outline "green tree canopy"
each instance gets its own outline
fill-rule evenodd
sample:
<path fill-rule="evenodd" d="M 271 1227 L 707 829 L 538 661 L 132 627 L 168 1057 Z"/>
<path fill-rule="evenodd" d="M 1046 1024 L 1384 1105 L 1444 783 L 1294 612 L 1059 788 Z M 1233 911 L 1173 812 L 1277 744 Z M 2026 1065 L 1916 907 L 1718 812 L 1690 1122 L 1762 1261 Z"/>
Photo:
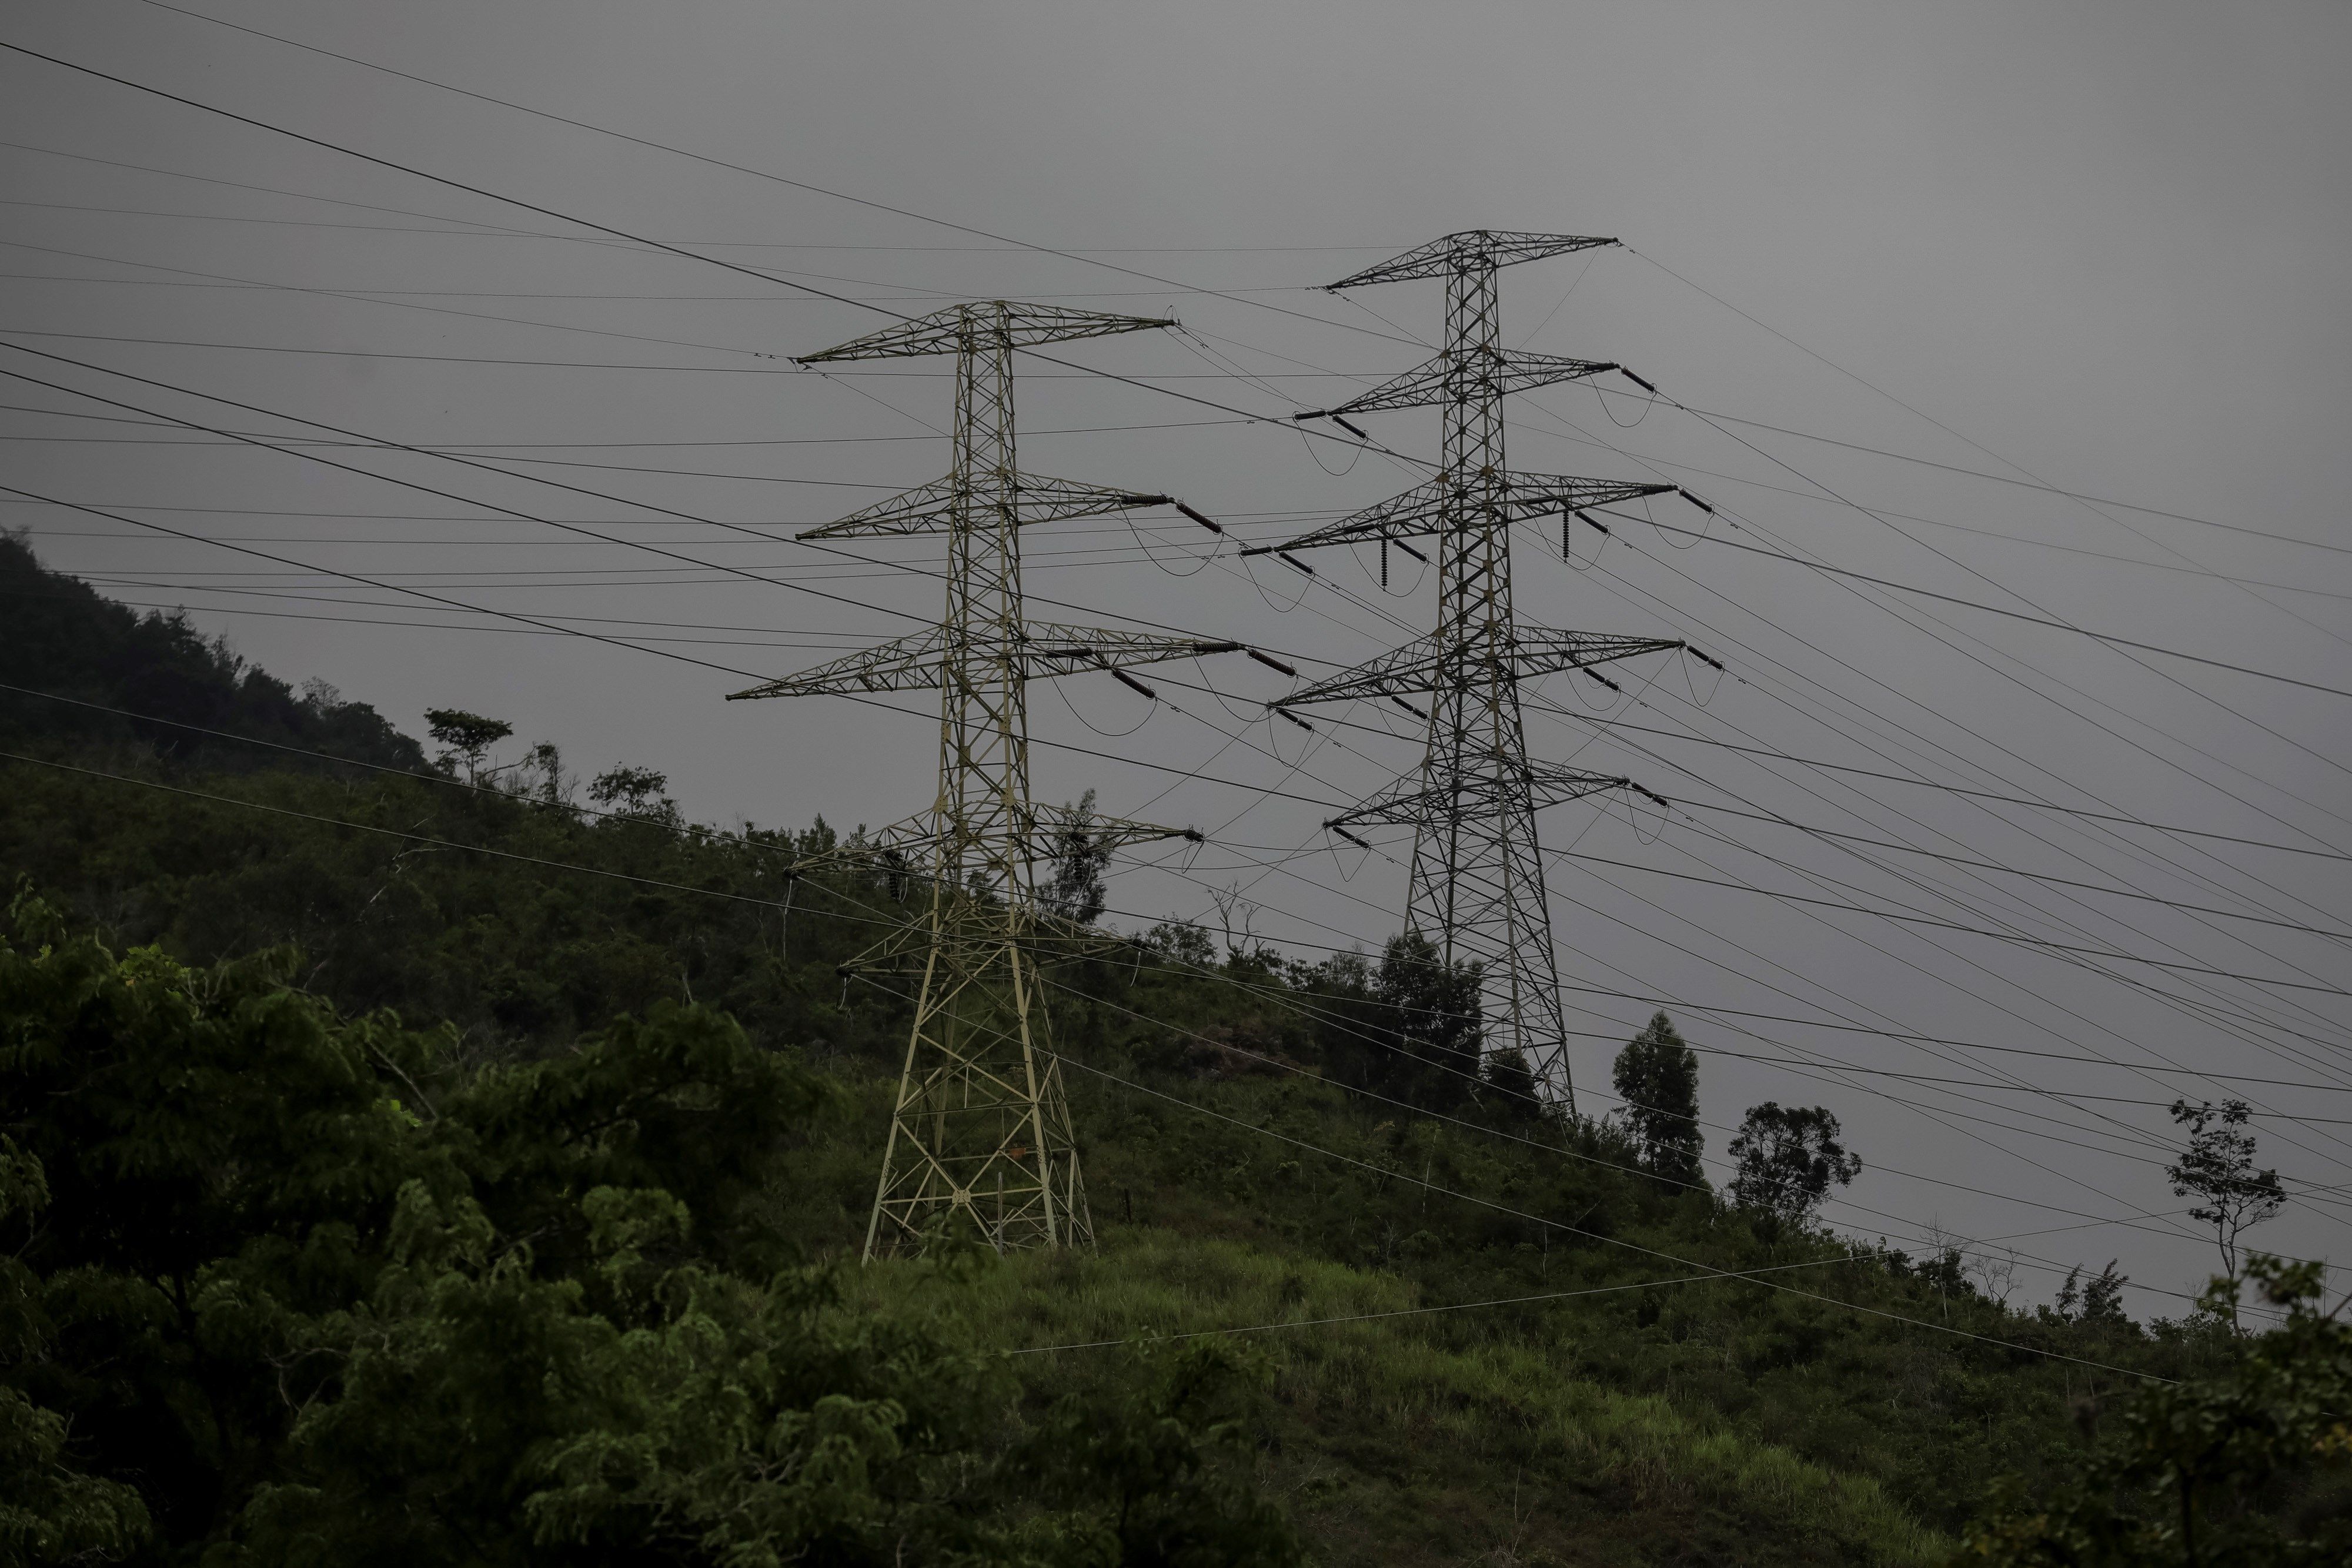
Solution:
<path fill-rule="evenodd" d="M 1698 1061 L 1665 1012 L 1660 1011 L 1619 1053 L 1612 1067 L 1612 1083 L 1624 1103 L 1623 1116 L 1646 1167 L 1668 1182 L 1696 1184 L 1703 1181 L 1700 1165 L 1703 1140 L 1697 1120 Z"/>
<path fill-rule="evenodd" d="M 1734 1202 L 1779 1225 L 1798 1226 L 1809 1221 L 1825 1199 L 1832 1186 L 1848 1186 L 1864 1167 L 1860 1158 L 1847 1152 L 1841 1144 L 1842 1129 L 1835 1114 L 1822 1107 L 1782 1107 L 1773 1101 L 1751 1107 L 1728 1148 L 1738 1168 L 1728 1192 Z"/>

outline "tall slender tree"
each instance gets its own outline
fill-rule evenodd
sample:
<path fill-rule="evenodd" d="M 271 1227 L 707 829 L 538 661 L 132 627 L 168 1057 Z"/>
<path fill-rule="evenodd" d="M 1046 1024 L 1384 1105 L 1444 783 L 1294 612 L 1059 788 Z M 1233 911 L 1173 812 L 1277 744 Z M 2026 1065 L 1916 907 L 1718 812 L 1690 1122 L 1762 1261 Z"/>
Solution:
<path fill-rule="evenodd" d="M 1697 1122 L 1698 1061 L 1666 1013 L 1660 1010 L 1616 1057 L 1612 1079 L 1624 1103 L 1623 1119 L 1640 1148 L 1643 1165 L 1663 1182 L 1700 1184 L 1703 1139 Z"/>

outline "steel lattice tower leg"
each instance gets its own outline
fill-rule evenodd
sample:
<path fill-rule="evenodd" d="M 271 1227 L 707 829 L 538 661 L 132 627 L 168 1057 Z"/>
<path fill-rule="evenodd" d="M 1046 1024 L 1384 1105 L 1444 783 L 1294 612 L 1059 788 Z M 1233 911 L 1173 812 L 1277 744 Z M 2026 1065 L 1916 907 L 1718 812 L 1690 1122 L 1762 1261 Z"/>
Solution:
<path fill-rule="evenodd" d="M 1061 817 L 1031 801 L 1025 686 L 1033 678 L 1234 650 L 1238 644 L 1027 622 L 1022 599 L 1020 529 L 1028 524 L 1171 504 L 1172 497 L 1027 476 L 1017 468 L 1012 356 L 1021 346 L 1166 327 L 1171 321 L 1001 302 L 959 306 L 810 357 L 805 362 L 953 353 L 957 370 L 952 472 L 940 480 L 799 536 L 804 538 L 945 534 L 948 549 L 947 601 L 938 628 L 735 695 L 743 697 L 937 688 L 942 694 L 937 795 L 929 810 L 835 853 L 845 865 L 887 851 L 924 865 L 930 902 L 919 923 L 887 939 L 855 967 L 885 969 L 920 960 L 915 1010 L 865 1248 L 867 1258 L 919 1249 L 934 1225 L 961 1218 L 1001 1250 L 1091 1243 L 1093 1233 L 1057 1058 L 1051 1049 L 1037 954 L 1086 939 L 1040 912 L 1035 873 Z M 1105 845 L 1174 836 L 1177 831 L 1091 817 L 1059 823 Z"/>

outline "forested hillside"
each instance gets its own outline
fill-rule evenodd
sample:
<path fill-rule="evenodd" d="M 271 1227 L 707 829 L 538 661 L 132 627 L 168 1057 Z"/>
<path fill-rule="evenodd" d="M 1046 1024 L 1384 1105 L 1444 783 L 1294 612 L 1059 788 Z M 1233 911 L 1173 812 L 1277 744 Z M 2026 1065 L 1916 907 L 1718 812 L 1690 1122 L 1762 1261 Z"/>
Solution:
<path fill-rule="evenodd" d="M 0 1550 L 16 1561 L 250 1563 L 1533 1563 L 2343 1561 L 2352 1351 L 2292 1270 L 2262 1275 L 2298 1315 L 2277 1334 L 2239 1337 L 2218 1308 L 2168 1324 L 2131 1322 L 2098 1286 L 2028 1311 L 1986 1297 L 1955 1255 L 1917 1258 L 1814 1223 L 1819 1197 L 1868 1135 L 1775 1107 L 1736 1192 L 1711 1191 L 1692 1158 L 1696 1064 L 1663 1015 L 1620 1062 L 1652 1099 L 1631 1122 L 1563 1124 L 1475 1066 L 1461 984 L 1409 941 L 1308 965 L 1167 926 L 1048 976 L 1099 1248 L 1005 1258 L 950 1234 L 921 1261 L 856 1265 L 908 1013 L 904 987 L 837 968 L 922 895 L 888 864 L 819 877 L 794 869 L 833 830 L 690 824 L 645 767 L 576 777 L 551 747 L 525 748 L 489 716 L 436 712 L 431 748 L 325 688 L 293 689 L 177 623 L 111 606 L 5 541 L 0 860 L 14 891 L 0 968 Z"/>

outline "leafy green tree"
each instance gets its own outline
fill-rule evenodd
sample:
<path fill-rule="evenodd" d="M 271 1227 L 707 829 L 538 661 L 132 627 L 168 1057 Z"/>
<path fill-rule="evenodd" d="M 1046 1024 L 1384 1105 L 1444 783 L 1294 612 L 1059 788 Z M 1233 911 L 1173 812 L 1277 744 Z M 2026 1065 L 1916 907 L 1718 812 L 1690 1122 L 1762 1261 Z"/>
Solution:
<path fill-rule="evenodd" d="M 2324 1268 L 2256 1255 L 2245 1273 L 2287 1317 L 2282 1328 L 2249 1339 L 2236 1363 L 2219 1375 L 2148 1386 L 2124 1410 L 2089 1464 L 2038 1499 L 2013 1479 L 2000 1490 L 1988 1518 L 1969 1530 L 1959 1562 L 2009 1568 L 2313 1568 L 2352 1561 L 2352 1329 L 2340 1320 L 2345 1303 L 2323 1312 Z M 2207 1309 L 2219 1315 L 2238 1296 L 2240 1280 L 2215 1279 Z"/>
<path fill-rule="evenodd" d="M 2240 1239 L 2244 1231 L 2273 1218 L 2284 1207 L 2285 1196 L 2274 1169 L 2257 1169 L 2254 1164 L 2258 1145 L 2248 1126 L 2252 1113 L 2245 1101 L 2228 1100 L 2220 1106 L 2176 1100 L 2170 1110 L 2175 1123 L 2188 1130 L 2189 1142 L 2179 1159 L 2166 1168 L 2176 1195 L 2198 1199 L 2189 1216 L 2213 1228 L 2226 1279 L 2235 1282 L 2240 1277 Z M 2233 1328 L 2239 1322 L 2233 1299 L 2226 1313 Z"/>
<path fill-rule="evenodd" d="M 656 769 L 619 765 L 598 775 L 589 785 L 589 798 L 598 804 L 631 815 L 659 815 L 664 803 L 663 793 L 668 781 L 667 775 Z"/>
<path fill-rule="evenodd" d="M 40 1407 L 6 1382 L 0 1382 L 0 1563 L 54 1563 L 119 1557 L 146 1539 L 152 1525 L 135 1489 L 83 1473 L 68 1459 L 68 1423 L 58 1412 Z M 0 1227 L 6 1228 L 8 1251 L 0 1252 L 0 1368 L 16 1368 L 49 1352 L 38 1277 L 14 1254 L 29 1242 L 48 1197 L 41 1163 L 0 1134 Z"/>
<path fill-rule="evenodd" d="M 1055 831 L 1051 847 L 1053 873 L 1041 900 L 1049 911 L 1066 920 L 1083 925 L 1093 924 L 1104 912 L 1108 896 L 1105 876 L 1111 856 L 1110 847 L 1091 827 L 1097 792 L 1087 789 L 1075 808 L 1066 807 L 1066 819 Z"/>
<path fill-rule="evenodd" d="M 1470 1096 L 1481 1082 L 1482 1025 L 1479 969 L 1472 964 L 1445 962 L 1429 938 L 1410 929 L 1389 941 L 1376 967 L 1349 955 L 1321 968 L 1318 982 L 1344 998 L 1323 1034 L 1326 1058 L 1340 1081 L 1426 1109 L 1449 1111 Z"/>
<path fill-rule="evenodd" d="M 2129 1280 L 2117 1269 L 2117 1260 L 2112 1260 L 2096 1274 L 2084 1281 L 2080 1267 L 2071 1268 L 2055 1298 L 2053 1315 L 2060 1320 L 2095 1328 L 2126 1329 L 2131 1323 L 2122 1306 L 2122 1291 Z"/>
<path fill-rule="evenodd" d="M 462 760 L 468 783 L 479 784 L 484 774 L 483 765 L 489 747 L 515 733 L 510 724 L 462 710 L 434 708 L 425 710 L 429 736 L 446 748 L 442 760 L 446 766 L 451 759 Z"/>
<path fill-rule="evenodd" d="M 0 1220 L 22 1235 L 0 1268 L 0 1537 L 16 1561 L 65 1561 L 133 1549 L 227 1564 L 719 1564 L 969 1563 L 1288 1564 L 1299 1556 L 1278 1515 L 1228 1459 L 1236 1431 L 1207 1385 L 1168 1398 L 1140 1449 L 1111 1451 L 1098 1438 L 1128 1423 L 1081 1400 L 1024 1433 L 1006 1366 L 963 1353 L 937 1329 L 844 1304 L 832 1270 L 806 1265 L 762 1218 L 772 1153 L 833 1103 L 827 1084 L 711 1010 L 664 1001 L 543 1060 L 459 1071 L 453 1032 L 405 1030 L 388 1016 L 352 1020 L 287 986 L 289 955 L 197 970 L 145 949 L 120 958 L 24 899 L 0 950 Z M 1038 1497 L 1016 1490 L 1023 1475 L 1052 1479 Z"/>
<path fill-rule="evenodd" d="M 1809 1221 L 1825 1200 L 1832 1185 L 1848 1186 L 1864 1167 L 1860 1158 L 1845 1151 L 1839 1140 L 1843 1132 L 1835 1114 L 1822 1107 L 1782 1107 L 1773 1101 L 1751 1107 L 1728 1148 L 1738 1168 L 1728 1190 L 1734 1203 L 1764 1218 L 1774 1226 L 1799 1227 Z"/>
<path fill-rule="evenodd" d="M 1703 1180 L 1700 1165 L 1703 1140 L 1697 1120 L 1698 1061 L 1666 1014 L 1661 1010 L 1621 1051 L 1613 1063 L 1612 1082 L 1624 1102 L 1623 1117 L 1648 1169 L 1665 1181 L 1696 1185 Z"/>

